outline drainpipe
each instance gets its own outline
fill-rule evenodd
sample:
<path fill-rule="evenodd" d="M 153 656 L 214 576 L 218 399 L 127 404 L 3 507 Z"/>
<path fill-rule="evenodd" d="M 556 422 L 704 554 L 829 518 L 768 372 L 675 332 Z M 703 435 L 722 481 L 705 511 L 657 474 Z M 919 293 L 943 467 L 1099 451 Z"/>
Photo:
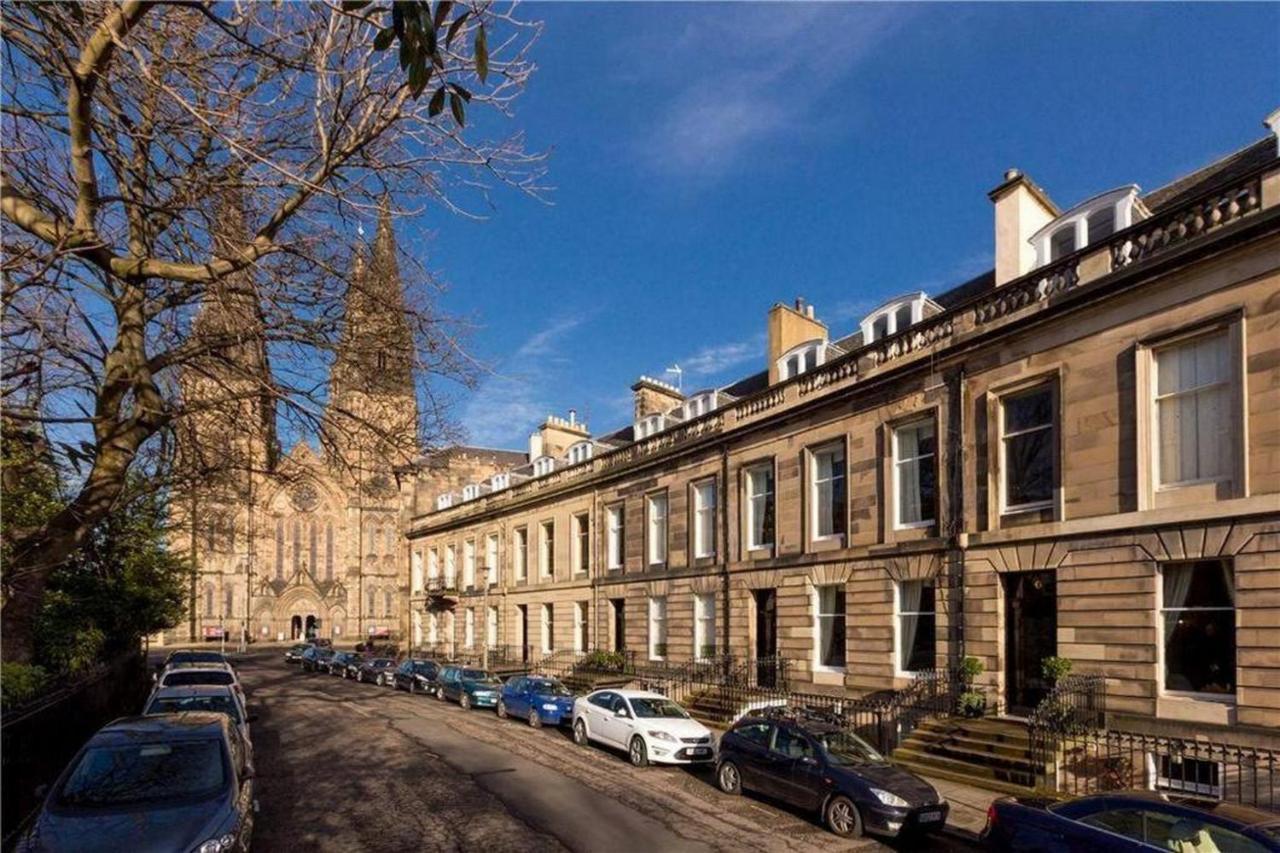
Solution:
<path fill-rule="evenodd" d="M 965 653 L 964 559 L 967 542 L 967 528 L 964 501 L 964 444 L 967 398 L 964 366 L 960 365 L 949 377 L 947 440 L 947 467 L 949 500 L 948 527 L 947 586 L 950 597 L 949 606 L 951 617 L 949 624 L 948 663 L 950 667 L 958 667 Z"/>

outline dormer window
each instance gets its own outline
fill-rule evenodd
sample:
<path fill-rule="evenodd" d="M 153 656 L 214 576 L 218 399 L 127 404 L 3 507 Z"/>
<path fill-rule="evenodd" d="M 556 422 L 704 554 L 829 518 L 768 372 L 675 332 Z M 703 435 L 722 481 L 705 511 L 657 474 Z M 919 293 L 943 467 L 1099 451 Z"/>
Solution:
<path fill-rule="evenodd" d="M 716 392 L 712 391 L 693 396 L 683 406 L 684 420 L 690 420 L 699 417 L 712 411 L 716 408 Z"/>
<path fill-rule="evenodd" d="M 446 493 L 438 496 L 436 502 L 437 510 L 442 510 L 451 507 L 453 503 L 453 493 Z"/>
<path fill-rule="evenodd" d="M 491 491 L 495 491 L 508 488 L 510 485 L 510 473 L 503 472 L 494 474 L 490 479 L 490 485 Z"/>
<path fill-rule="evenodd" d="M 482 484 L 469 484 L 463 487 L 462 497 L 464 501 L 469 501 L 478 498 L 481 494 Z"/>
<path fill-rule="evenodd" d="M 593 449 L 593 444 L 589 441 L 581 441 L 571 446 L 568 451 L 568 460 L 570 464 L 576 464 L 587 461 L 592 457 Z"/>
<path fill-rule="evenodd" d="M 533 475 L 536 477 L 544 476 L 552 472 L 555 467 L 555 458 L 548 456 L 541 456 L 534 460 L 533 465 Z"/>
<path fill-rule="evenodd" d="M 812 340 L 794 348 L 783 355 L 778 362 L 779 380 L 785 380 L 797 376 L 814 368 L 824 362 L 826 346 L 823 340 Z"/>
<path fill-rule="evenodd" d="M 663 414 L 654 414 L 641 419 L 636 422 L 634 429 L 636 440 L 647 438 L 660 432 L 665 427 L 665 420 Z"/>
<path fill-rule="evenodd" d="M 1036 250 L 1038 267 L 1053 262 L 1100 241 L 1146 216 L 1147 212 L 1137 196 L 1137 185 L 1129 185 L 1090 198 L 1058 217 L 1031 237 L 1030 241 Z"/>
<path fill-rule="evenodd" d="M 883 304 L 864 318 L 861 327 L 864 343 L 869 344 L 904 331 L 914 324 L 940 312 L 941 308 L 922 292 L 916 292 L 895 298 Z"/>

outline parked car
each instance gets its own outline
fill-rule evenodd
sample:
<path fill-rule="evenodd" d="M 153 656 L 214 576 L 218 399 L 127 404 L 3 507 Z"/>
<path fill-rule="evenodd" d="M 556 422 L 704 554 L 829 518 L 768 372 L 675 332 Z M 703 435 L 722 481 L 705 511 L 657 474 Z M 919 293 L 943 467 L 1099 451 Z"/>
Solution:
<path fill-rule="evenodd" d="M 718 788 L 731 795 L 749 789 L 819 814 L 830 831 L 839 836 L 858 837 L 867 832 L 892 836 L 909 836 L 938 831 L 944 827 L 950 806 L 934 787 L 915 774 L 890 763 L 863 739 L 839 725 L 802 714 L 776 712 L 743 717 L 720 739 L 716 773 Z"/>
<path fill-rule="evenodd" d="M 531 727 L 538 728 L 544 723 L 556 726 L 567 724 L 572 721 L 574 700 L 573 694 L 557 679 L 545 676 L 532 675 L 512 677 L 503 685 L 497 700 L 496 713 L 501 718 L 514 716 L 526 719 Z"/>
<path fill-rule="evenodd" d="M 231 719 L 246 745 L 251 743 L 249 724 L 256 718 L 248 712 L 242 696 L 229 686 L 213 685 L 192 685 L 194 686 L 162 687 L 153 692 L 142 712 L 144 716 L 192 711 L 216 712 L 225 714 Z"/>
<path fill-rule="evenodd" d="M 306 672 L 316 672 L 327 671 L 328 661 L 334 654 L 332 648 L 316 646 L 311 646 L 301 654 L 301 669 Z"/>
<path fill-rule="evenodd" d="M 996 800 L 990 807 L 982 839 L 989 849 L 1002 851 L 1047 850 L 1148 851 L 1238 851 L 1242 853 L 1280 852 L 1280 814 L 1240 805 L 1160 792 L 1139 791 L 1100 794 L 1061 802 L 1030 796 L 1008 797 Z"/>
<path fill-rule="evenodd" d="M 223 663 L 231 665 L 225 654 L 219 651 L 206 649 L 183 649 L 171 652 L 166 658 L 161 668 L 166 668 L 174 664 L 183 663 Z"/>
<path fill-rule="evenodd" d="M 394 680 L 394 674 L 396 667 L 396 660 L 383 657 L 363 660 L 356 669 L 354 678 L 359 682 L 371 682 L 383 686 L 392 684 Z"/>
<path fill-rule="evenodd" d="M 460 666 L 446 666 L 441 670 L 436 696 L 443 701 L 457 701 L 462 708 L 468 710 L 474 707 L 491 708 L 496 706 L 502 683 L 499 679 L 482 669 Z"/>
<path fill-rule="evenodd" d="M 302 643 L 296 644 L 285 651 L 284 658 L 286 664 L 300 664 L 303 652 L 311 645 Z"/>
<path fill-rule="evenodd" d="M 705 763 L 715 759 L 711 731 L 690 717 L 679 704 L 660 694 L 636 690 L 619 690 L 605 689 L 595 691 L 575 701 L 573 713 L 574 741 L 583 747 L 594 741 L 626 750 L 632 764 L 640 768 L 651 762 L 669 764 Z"/>
<path fill-rule="evenodd" d="M 102 728 L 83 746 L 51 788 L 33 824 L 16 846 L 23 853 L 70 851 L 81 853 L 172 850 L 223 853 L 250 850 L 254 818 L 254 766 L 229 717 L 222 713 L 190 712 L 119 719 Z"/>
<path fill-rule="evenodd" d="M 423 659 L 410 659 L 401 663 L 394 671 L 392 675 L 393 686 L 398 690 L 405 690 L 411 693 L 425 693 L 429 695 L 435 695 L 439 685 L 440 666 L 435 661 Z"/>
<path fill-rule="evenodd" d="M 361 656 L 353 652 L 338 651 L 332 654 L 327 663 L 327 672 L 331 675 L 340 676 L 344 678 L 348 678 L 348 666 L 353 663 L 357 664 L 362 660 Z"/>
<path fill-rule="evenodd" d="M 170 665 L 163 670 L 157 679 L 156 688 L 202 685 L 217 685 L 232 686 L 243 698 L 244 692 L 236 671 L 227 663 L 176 663 Z"/>

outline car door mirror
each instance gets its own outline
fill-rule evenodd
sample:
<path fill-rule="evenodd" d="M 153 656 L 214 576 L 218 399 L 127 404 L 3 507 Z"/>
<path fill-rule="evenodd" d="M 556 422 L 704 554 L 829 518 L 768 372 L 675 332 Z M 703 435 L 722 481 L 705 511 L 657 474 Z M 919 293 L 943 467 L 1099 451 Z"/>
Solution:
<path fill-rule="evenodd" d="M 630 716 L 626 708 L 618 708 L 614 710 L 614 715 L 619 718 L 627 718 Z"/>
<path fill-rule="evenodd" d="M 799 764 L 807 766 L 815 766 L 819 763 L 816 758 L 812 756 L 805 755 L 800 757 L 798 760 Z"/>

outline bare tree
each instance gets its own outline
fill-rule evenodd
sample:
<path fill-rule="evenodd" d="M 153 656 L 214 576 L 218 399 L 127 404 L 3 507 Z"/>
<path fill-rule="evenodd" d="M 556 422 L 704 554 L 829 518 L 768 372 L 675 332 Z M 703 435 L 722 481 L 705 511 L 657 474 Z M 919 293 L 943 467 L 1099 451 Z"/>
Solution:
<path fill-rule="evenodd" d="M 183 398 L 178 378 L 252 333 L 272 360 L 269 380 L 225 382 L 228 400 L 268 394 L 286 417 L 312 432 L 324 415 L 324 371 L 337 340 L 358 221 L 369 221 L 381 202 L 402 213 L 433 204 L 469 217 L 488 204 L 487 192 L 503 186 L 534 195 L 541 190 L 542 155 L 527 152 L 520 133 L 500 131 L 534 67 L 527 55 L 540 27 L 520 19 L 513 8 L 440 2 L 407 37 L 432 49 L 425 54 L 393 50 L 378 5 L 332 3 L 4 3 L 3 164 L 3 391 L 7 411 L 46 433 L 63 459 L 80 467 L 79 487 L 50 522 L 15 539 L 4 575 L 3 650 L 6 660 L 29 660 L 32 624 L 49 572 L 68 558 L 122 495 L 127 473 L 195 408 L 225 406 L 227 399 Z M 435 310 L 431 276 L 413 265 L 402 271 L 425 412 L 435 411 L 430 377 L 468 378 L 472 365 L 459 344 L 457 324 Z M 192 333 L 199 307 L 214 293 L 240 293 L 259 315 L 253 329 L 224 323 L 225 339 Z M 464 103 L 480 118 L 463 125 Z M 427 4 L 395 4 L 397 15 Z"/>

